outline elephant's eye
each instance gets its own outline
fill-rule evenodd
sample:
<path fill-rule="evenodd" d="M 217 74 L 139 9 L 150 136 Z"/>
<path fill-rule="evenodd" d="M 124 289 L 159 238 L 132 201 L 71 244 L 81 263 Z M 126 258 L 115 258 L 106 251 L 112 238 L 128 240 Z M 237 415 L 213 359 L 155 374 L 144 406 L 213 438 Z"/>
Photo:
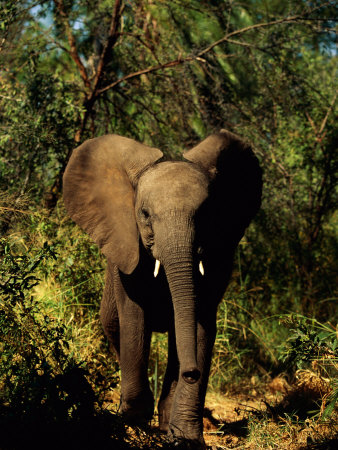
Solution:
<path fill-rule="evenodd" d="M 148 219 L 150 215 L 148 211 L 144 208 L 141 209 L 141 214 L 143 218 Z"/>

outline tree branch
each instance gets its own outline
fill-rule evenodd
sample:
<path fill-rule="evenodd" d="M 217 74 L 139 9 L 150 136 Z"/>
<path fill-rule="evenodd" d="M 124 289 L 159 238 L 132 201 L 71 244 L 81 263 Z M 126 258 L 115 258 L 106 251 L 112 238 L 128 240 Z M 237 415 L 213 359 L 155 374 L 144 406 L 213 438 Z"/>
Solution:
<path fill-rule="evenodd" d="M 63 24 L 65 28 L 70 49 L 70 54 L 73 60 L 78 67 L 80 72 L 81 77 L 85 85 L 89 90 L 90 86 L 90 83 L 86 69 L 81 60 L 79 56 L 77 51 L 76 42 L 70 26 L 66 12 L 64 6 L 63 0 L 54 0 L 55 5 L 59 14 L 62 19 Z"/>
<path fill-rule="evenodd" d="M 110 84 L 102 88 L 97 90 L 96 95 L 102 94 L 104 92 L 115 87 L 123 82 L 140 76 L 146 74 L 160 70 L 174 67 L 181 64 L 198 60 L 201 60 L 204 55 L 208 53 L 220 44 L 227 42 L 240 45 L 243 44 L 231 39 L 236 36 L 246 33 L 250 31 L 278 25 L 291 23 L 302 20 L 307 20 L 305 16 L 308 16 L 317 10 L 329 4 L 330 3 L 326 3 L 302 14 L 287 17 L 282 19 L 251 25 L 242 29 L 233 31 L 224 36 L 196 54 L 187 56 L 183 58 L 179 56 L 177 59 L 140 70 L 129 74 L 122 77 Z"/>
<path fill-rule="evenodd" d="M 103 48 L 99 61 L 97 66 L 96 73 L 93 84 L 92 93 L 94 95 L 101 81 L 102 75 L 104 71 L 104 68 L 109 60 L 110 54 L 112 49 L 116 43 L 119 36 L 118 29 L 123 8 L 122 2 L 120 0 L 116 0 L 110 26 L 108 37 Z"/>
<path fill-rule="evenodd" d="M 85 113 L 82 119 L 80 128 L 78 130 L 75 135 L 75 141 L 76 143 L 80 142 L 83 133 L 88 119 L 92 112 L 94 104 L 98 96 L 98 89 L 102 81 L 102 78 L 104 74 L 104 70 L 110 58 L 112 49 L 116 43 L 119 36 L 118 28 L 123 8 L 121 0 L 116 0 L 112 17 L 108 36 L 103 48 L 97 67 L 96 73 L 93 84 L 90 88 L 90 92 L 84 101 Z M 66 163 L 70 155 L 70 154 L 66 157 Z"/>
<path fill-rule="evenodd" d="M 216 41 L 207 47 L 198 54 L 198 56 L 202 56 L 210 51 L 215 47 L 229 40 L 229 38 L 254 30 L 282 24 L 292 23 L 301 20 L 307 20 L 305 18 L 317 10 L 321 8 L 330 4 L 328 1 L 327 3 L 313 9 L 302 14 L 291 16 L 273 21 L 255 24 L 229 33 L 222 38 Z"/>
<path fill-rule="evenodd" d="M 145 69 L 134 72 L 120 78 L 114 82 L 105 87 L 98 90 L 97 93 L 98 95 L 108 90 L 113 88 L 118 85 L 127 80 L 138 77 L 142 75 L 163 69 L 174 67 L 183 63 L 195 60 L 199 57 L 186 57 L 186 58 L 174 60 L 163 64 L 159 64 L 155 66 L 149 67 Z"/>

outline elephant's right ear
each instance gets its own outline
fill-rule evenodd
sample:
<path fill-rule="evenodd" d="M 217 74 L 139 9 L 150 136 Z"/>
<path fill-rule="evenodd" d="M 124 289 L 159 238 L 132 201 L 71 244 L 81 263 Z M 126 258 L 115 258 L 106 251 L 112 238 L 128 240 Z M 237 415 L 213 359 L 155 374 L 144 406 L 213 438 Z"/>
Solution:
<path fill-rule="evenodd" d="M 139 174 L 148 166 L 152 164 L 163 156 L 162 152 L 158 149 L 146 146 L 130 139 L 115 135 L 108 135 L 89 140 L 74 150 L 63 176 L 63 193 L 66 209 L 73 220 L 84 229 L 99 246 L 104 254 L 110 261 L 118 266 L 121 271 L 128 274 L 133 271 L 139 261 L 139 241 L 134 209 L 134 188 Z"/>
<path fill-rule="evenodd" d="M 250 146 L 238 136 L 226 130 L 211 135 L 195 147 L 184 153 L 184 158 L 204 168 L 210 179 L 209 196 L 205 206 L 205 217 L 209 218 L 209 222 L 213 222 L 215 228 L 213 232 L 214 236 L 238 235 L 238 240 L 259 208 L 261 200 L 262 188 L 262 173 L 258 160 Z M 218 246 L 221 238 L 217 242 Z"/>

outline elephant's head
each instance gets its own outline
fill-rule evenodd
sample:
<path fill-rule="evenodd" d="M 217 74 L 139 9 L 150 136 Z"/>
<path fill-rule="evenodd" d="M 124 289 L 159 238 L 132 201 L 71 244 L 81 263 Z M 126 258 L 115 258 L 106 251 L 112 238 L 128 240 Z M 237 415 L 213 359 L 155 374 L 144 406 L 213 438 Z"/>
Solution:
<path fill-rule="evenodd" d="M 223 130 L 210 136 L 198 145 L 185 153 L 183 161 L 162 161 L 163 154 L 160 150 L 146 146 L 124 137 L 109 135 L 87 141 L 75 150 L 69 162 L 64 177 L 64 198 L 66 207 L 70 215 L 95 241 L 109 260 L 118 266 L 121 272 L 131 275 L 139 261 L 139 237 L 152 254 L 163 266 L 167 277 L 172 297 L 175 321 L 176 339 L 181 374 L 187 383 L 194 383 L 199 377 L 196 361 L 196 292 L 194 287 L 196 278 L 213 267 L 212 259 L 230 258 L 224 252 L 234 249 L 260 204 L 261 190 L 261 172 L 257 160 L 250 147 L 233 134 Z"/>

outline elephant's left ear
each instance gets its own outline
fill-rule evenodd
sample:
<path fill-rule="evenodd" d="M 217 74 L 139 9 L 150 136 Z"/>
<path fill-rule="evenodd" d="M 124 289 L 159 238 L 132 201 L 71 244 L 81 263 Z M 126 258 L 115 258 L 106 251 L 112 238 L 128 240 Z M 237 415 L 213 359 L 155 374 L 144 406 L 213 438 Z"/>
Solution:
<path fill-rule="evenodd" d="M 262 172 L 258 160 L 251 147 L 234 134 L 225 130 L 211 135 L 195 147 L 184 153 L 184 158 L 202 167 L 209 174 L 210 180 L 208 206 L 208 214 L 212 213 L 215 222 L 231 231 L 237 231 L 241 236 L 260 206 L 262 189 Z"/>

